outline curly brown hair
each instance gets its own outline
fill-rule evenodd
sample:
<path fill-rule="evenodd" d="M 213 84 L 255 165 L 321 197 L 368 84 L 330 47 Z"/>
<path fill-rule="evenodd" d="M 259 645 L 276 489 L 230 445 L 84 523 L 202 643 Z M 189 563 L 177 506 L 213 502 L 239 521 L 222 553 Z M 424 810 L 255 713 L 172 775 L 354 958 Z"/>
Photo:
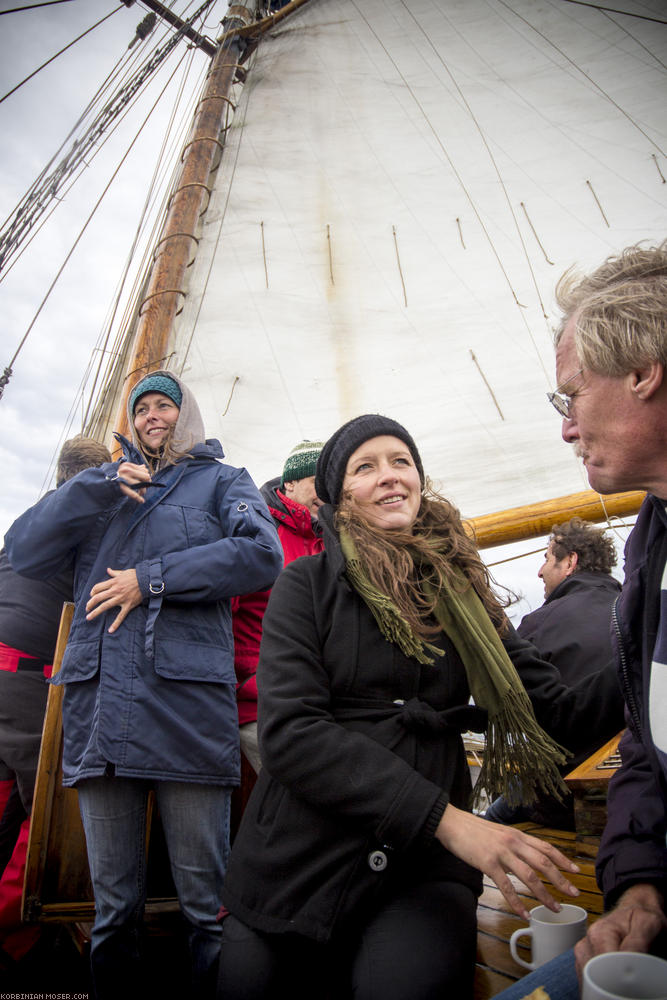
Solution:
<path fill-rule="evenodd" d="M 574 517 L 568 521 L 553 525 L 549 537 L 556 560 L 560 561 L 574 551 L 577 555 L 577 571 L 595 571 L 609 574 L 617 561 L 617 553 L 612 539 L 606 535 L 603 529 L 599 529 L 578 517 Z"/>
<path fill-rule="evenodd" d="M 500 636 L 505 635 L 509 624 L 503 609 L 511 603 L 512 597 L 503 600 L 492 590 L 492 580 L 473 540 L 465 530 L 459 511 L 451 502 L 434 490 L 427 478 L 423 491 L 417 518 L 410 528 L 389 531 L 371 524 L 361 505 L 348 493 L 344 493 L 336 510 L 335 525 L 339 529 L 343 526 L 350 536 L 373 586 L 390 597 L 405 620 L 420 638 L 428 639 L 441 630 L 431 617 L 442 589 L 461 589 L 460 575 L 454 573 L 454 567 L 463 572 L 467 586 L 472 585 Z M 421 585 L 422 580 L 431 585 L 435 596 L 427 597 Z"/>

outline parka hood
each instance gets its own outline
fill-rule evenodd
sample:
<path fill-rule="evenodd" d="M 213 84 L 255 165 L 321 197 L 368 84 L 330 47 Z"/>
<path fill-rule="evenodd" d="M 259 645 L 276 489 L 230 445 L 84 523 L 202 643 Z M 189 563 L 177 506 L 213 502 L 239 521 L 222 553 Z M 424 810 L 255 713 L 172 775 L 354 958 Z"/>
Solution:
<path fill-rule="evenodd" d="M 157 370 L 149 373 L 151 376 L 160 375 L 166 376 L 176 382 L 182 393 L 182 398 L 178 420 L 175 425 L 171 445 L 172 450 L 179 453 L 189 453 L 196 445 L 205 441 L 205 433 L 203 420 L 197 403 L 192 393 L 182 380 L 171 371 L 163 370 Z M 136 448 L 143 451 L 134 427 L 133 413 L 130 403 L 133 393 L 129 393 L 127 407 L 128 425 L 130 430 L 132 441 Z M 149 376 L 143 376 L 137 384 Z M 147 389 L 148 393 L 155 390 Z"/>

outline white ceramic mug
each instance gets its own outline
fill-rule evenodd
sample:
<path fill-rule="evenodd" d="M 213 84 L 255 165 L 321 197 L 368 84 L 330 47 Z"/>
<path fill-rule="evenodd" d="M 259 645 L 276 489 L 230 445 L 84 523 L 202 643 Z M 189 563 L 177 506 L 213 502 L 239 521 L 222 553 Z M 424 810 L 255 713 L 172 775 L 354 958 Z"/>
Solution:
<path fill-rule="evenodd" d="M 610 952 L 593 957 L 587 962 L 583 971 L 582 1000 L 667 1000 L 667 961 L 655 956 L 633 952 Z"/>
<path fill-rule="evenodd" d="M 587 933 L 587 912 L 581 907 L 571 904 L 563 904 L 559 912 L 554 912 L 542 905 L 538 906 L 530 911 L 530 926 L 514 931 L 509 942 L 511 954 L 516 962 L 529 970 L 533 970 L 554 958 L 571 947 Z M 522 936 L 531 940 L 531 962 L 525 961 L 517 952 L 517 943 Z"/>

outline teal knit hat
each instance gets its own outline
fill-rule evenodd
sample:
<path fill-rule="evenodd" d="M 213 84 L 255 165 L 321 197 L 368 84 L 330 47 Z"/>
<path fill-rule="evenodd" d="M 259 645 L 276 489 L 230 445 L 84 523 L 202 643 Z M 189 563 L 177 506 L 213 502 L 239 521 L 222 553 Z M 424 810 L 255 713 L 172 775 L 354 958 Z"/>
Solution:
<path fill-rule="evenodd" d="M 293 448 L 285 462 L 281 479 L 281 488 L 287 482 L 303 479 L 315 475 L 318 457 L 325 443 L 317 441 L 304 440 Z"/>
<path fill-rule="evenodd" d="M 180 410 L 182 399 L 182 391 L 176 380 L 167 375 L 161 374 L 149 374 L 140 380 L 133 388 L 130 395 L 130 411 L 133 415 L 136 403 L 141 396 L 147 393 L 152 392 L 160 393 L 171 399 Z"/>

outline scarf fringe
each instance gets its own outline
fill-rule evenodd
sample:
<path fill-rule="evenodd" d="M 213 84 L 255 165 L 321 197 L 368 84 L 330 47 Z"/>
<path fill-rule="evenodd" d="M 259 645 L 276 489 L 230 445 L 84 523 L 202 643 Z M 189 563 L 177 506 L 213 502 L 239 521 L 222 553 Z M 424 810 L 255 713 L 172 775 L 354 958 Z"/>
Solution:
<path fill-rule="evenodd" d="M 554 765 L 564 765 L 572 753 L 557 743 L 540 728 L 536 728 L 529 699 L 524 691 L 512 690 L 504 700 L 502 710 L 495 716 L 489 716 L 485 750 L 481 769 L 473 794 L 473 808 L 479 807 L 484 793 L 491 802 L 501 794 L 511 807 L 521 805 L 532 806 L 538 799 L 538 787 L 542 794 L 555 797 L 560 803 L 569 791 L 560 773 Z"/>

